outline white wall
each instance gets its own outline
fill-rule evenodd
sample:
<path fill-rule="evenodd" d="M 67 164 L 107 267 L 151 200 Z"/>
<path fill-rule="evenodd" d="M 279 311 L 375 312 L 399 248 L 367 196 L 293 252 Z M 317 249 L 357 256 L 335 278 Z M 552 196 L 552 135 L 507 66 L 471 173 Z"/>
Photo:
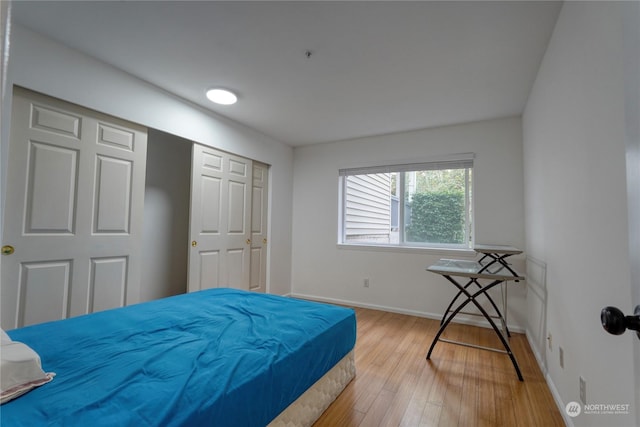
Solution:
<path fill-rule="evenodd" d="M 454 294 L 455 288 L 440 276 L 428 272 L 424 269 L 441 258 L 453 255 L 441 252 L 346 249 L 337 247 L 338 219 L 338 169 L 386 162 L 427 160 L 431 157 L 451 154 L 472 152 L 476 154 L 473 175 L 476 243 L 506 244 L 524 248 L 524 214 L 522 164 L 522 131 L 519 117 L 494 120 L 296 148 L 294 152 L 293 257 L 292 290 L 295 295 L 346 302 L 427 316 L 440 316 Z M 509 324 L 516 329 L 524 330 L 524 283 L 510 285 Z M 522 256 L 514 262 L 517 268 L 523 269 Z M 363 288 L 363 278 L 370 278 L 370 288 Z M 465 256 L 473 258 L 474 254 L 470 252 Z"/>
<path fill-rule="evenodd" d="M 191 166 L 192 142 L 154 129 L 149 129 L 148 136 L 144 208 L 142 255 L 142 266 L 140 300 L 147 301 L 187 292 L 189 241 Z"/>
<path fill-rule="evenodd" d="M 552 350 L 537 349 L 547 353 L 549 379 L 556 396 L 565 404 L 572 401 L 579 402 L 579 375 L 587 380 L 587 403 L 630 404 L 631 413 L 627 415 L 581 415 L 571 420 L 575 426 L 630 426 L 635 424 L 634 412 L 639 409 L 633 393 L 632 340 L 636 339 L 634 333 L 615 338 L 601 328 L 599 313 L 604 306 L 613 305 L 629 310 L 631 298 L 628 255 L 624 125 L 624 93 L 622 66 L 621 10 L 619 4 L 603 2 L 565 2 L 526 107 L 523 120 L 527 254 L 547 263 L 547 329 L 552 335 Z M 559 365 L 559 345 L 564 349 L 565 369 Z"/>
<path fill-rule="evenodd" d="M 8 83 L 18 85 L 156 129 L 207 145 L 266 163 L 270 165 L 270 228 L 269 238 L 270 264 L 268 268 L 268 290 L 273 293 L 285 294 L 290 292 L 291 257 L 292 148 L 269 137 L 189 103 L 145 82 L 95 59 L 50 40 L 15 24 L 11 36 L 11 50 L 8 71 Z M 9 95 L 3 102 L 3 123 L 9 123 L 7 115 L 12 102 Z M 2 130 L 2 149 L 8 144 L 8 132 L 5 125 Z"/>

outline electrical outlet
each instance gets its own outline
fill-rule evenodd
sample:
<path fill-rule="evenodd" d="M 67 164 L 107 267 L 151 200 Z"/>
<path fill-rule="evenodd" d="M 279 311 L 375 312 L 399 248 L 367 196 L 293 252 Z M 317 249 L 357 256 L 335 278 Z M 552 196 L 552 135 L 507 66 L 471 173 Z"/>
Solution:
<path fill-rule="evenodd" d="M 581 375 L 579 378 L 580 395 L 580 399 L 583 404 L 586 404 L 586 381 Z"/>
<path fill-rule="evenodd" d="M 363 284 L 365 288 L 369 288 L 369 279 L 367 278 L 365 278 Z"/>
<path fill-rule="evenodd" d="M 560 367 L 563 368 L 564 368 L 564 355 L 563 348 L 561 347 L 559 347 L 559 359 Z"/>

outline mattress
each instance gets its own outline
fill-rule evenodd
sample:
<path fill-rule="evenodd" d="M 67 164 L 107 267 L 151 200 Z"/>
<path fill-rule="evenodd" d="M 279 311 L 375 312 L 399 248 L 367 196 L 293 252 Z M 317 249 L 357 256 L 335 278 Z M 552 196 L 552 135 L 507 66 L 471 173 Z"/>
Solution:
<path fill-rule="evenodd" d="M 310 427 L 339 395 L 355 376 L 355 359 L 354 352 L 352 351 L 339 362 L 319 380 L 290 405 L 271 422 L 267 427 Z"/>
<path fill-rule="evenodd" d="M 351 351 L 355 343 L 355 316 L 353 310 L 329 305 L 230 289 L 212 289 L 79 317 L 8 331 L 11 338 L 29 345 L 40 355 L 44 371 L 57 373 L 54 380 L 1 407 L 0 420 L 3 426 L 37 425 L 92 426 L 160 425 L 165 426 L 264 426 L 270 422 Z"/>

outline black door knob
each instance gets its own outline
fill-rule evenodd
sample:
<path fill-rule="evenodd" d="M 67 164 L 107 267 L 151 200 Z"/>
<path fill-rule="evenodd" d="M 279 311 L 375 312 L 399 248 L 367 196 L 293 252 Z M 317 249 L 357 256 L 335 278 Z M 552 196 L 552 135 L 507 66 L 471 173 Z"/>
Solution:
<path fill-rule="evenodd" d="M 604 329 L 608 332 L 614 335 L 619 335 L 623 333 L 628 329 L 637 331 L 638 336 L 640 339 L 640 305 L 635 307 L 634 316 L 625 316 L 622 311 L 615 307 L 609 306 L 602 309 L 601 314 L 601 322 Z"/>

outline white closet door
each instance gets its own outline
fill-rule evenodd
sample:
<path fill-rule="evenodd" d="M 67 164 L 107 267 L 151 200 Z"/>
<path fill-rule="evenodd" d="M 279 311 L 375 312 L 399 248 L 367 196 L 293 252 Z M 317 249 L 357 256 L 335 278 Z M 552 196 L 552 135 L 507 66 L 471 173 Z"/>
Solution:
<path fill-rule="evenodd" d="M 192 239 L 189 257 L 188 292 L 217 287 L 230 287 L 249 290 L 251 227 L 250 229 L 252 172 L 252 161 L 198 144 L 193 144 L 190 234 Z"/>
<path fill-rule="evenodd" d="M 12 328 L 79 315 L 138 302 L 139 298 L 141 237 L 147 138 L 145 128 L 36 93 L 17 88 L 14 91 L 6 200 L 3 230 L 2 283 L 2 327 Z"/>
<path fill-rule="evenodd" d="M 263 293 L 266 291 L 267 263 L 267 251 L 268 201 L 268 174 L 269 170 L 267 165 L 255 162 L 253 163 L 253 169 L 252 204 L 251 227 L 252 231 L 251 242 L 251 261 L 250 290 Z"/>

